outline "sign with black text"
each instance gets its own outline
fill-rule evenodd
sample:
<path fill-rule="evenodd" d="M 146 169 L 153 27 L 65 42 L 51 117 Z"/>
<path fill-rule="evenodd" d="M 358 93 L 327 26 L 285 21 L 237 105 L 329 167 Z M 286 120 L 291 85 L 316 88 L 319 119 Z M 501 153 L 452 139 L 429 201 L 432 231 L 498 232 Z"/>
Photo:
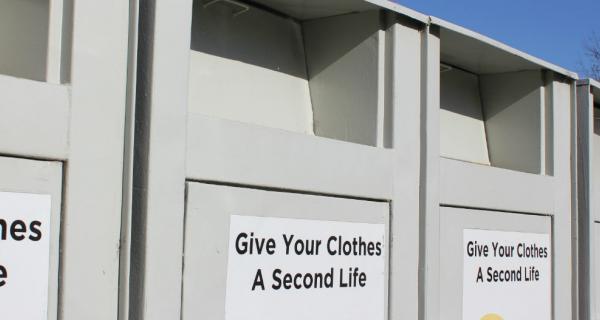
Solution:
<path fill-rule="evenodd" d="M 385 316 L 386 237 L 384 224 L 374 224 L 258 217 L 231 215 L 230 227 L 225 320 L 328 320 L 333 319 L 356 320 L 370 319 L 383 320 Z"/>
<path fill-rule="evenodd" d="M 552 284 L 551 261 L 551 246 L 550 235 L 544 234 L 465 229 L 463 233 L 464 258 L 463 269 L 463 320 L 528 320 L 532 319 L 543 320 L 551 320 L 551 292 Z"/>
<path fill-rule="evenodd" d="M 50 255 L 50 239 L 51 196 L 47 195 L 0 192 L 0 318 L 5 319 L 34 320 L 42 320 L 47 319 L 48 299 L 48 287 Z"/>

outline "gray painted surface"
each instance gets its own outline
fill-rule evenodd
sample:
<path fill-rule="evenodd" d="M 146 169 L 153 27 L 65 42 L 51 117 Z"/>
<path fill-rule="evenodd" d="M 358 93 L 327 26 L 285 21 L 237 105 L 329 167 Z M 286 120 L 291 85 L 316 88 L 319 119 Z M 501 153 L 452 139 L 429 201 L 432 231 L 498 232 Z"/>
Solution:
<path fill-rule="evenodd" d="M 184 219 L 186 122 L 188 95 L 188 81 L 192 7 L 192 0 L 158 0 L 150 2 L 140 2 L 140 36 L 138 62 L 139 73 L 136 98 L 135 161 L 133 176 L 134 201 L 132 211 L 132 244 L 129 319 L 159 320 L 168 319 L 181 319 L 181 285 Z"/>
<path fill-rule="evenodd" d="M 382 140 L 380 128 L 384 125 L 378 121 L 382 117 L 384 98 L 382 94 L 385 69 L 384 57 L 385 35 L 380 31 L 380 14 L 377 10 L 363 13 L 346 15 L 303 22 L 308 71 L 314 114 L 315 133 L 321 136 L 374 146 L 378 146 L 378 135 Z"/>
<path fill-rule="evenodd" d="M 67 82 L 69 78 L 71 42 L 73 11 L 72 13 L 73 0 L 3 0 L 0 4 L 0 74 L 57 84 Z"/>
<path fill-rule="evenodd" d="M 284 13 L 299 20 L 307 20 L 331 16 L 341 15 L 350 13 L 376 9 L 376 6 L 366 1 L 358 0 L 332 0 L 325 3 L 319 0 L 258 0 L 254 2 L 267 6 L 277 11 Z"/>
<path fill-rule="evenodd" d="M 70 75 L 70 64 L 72 33 L 73 9 L 73 0 L 49 0 L 48 17 L 48 23 L 46 27 L 46 33 L 48 40 L 46 63 L 46 82 L 57 84 L 68 82 Z"/>
<path fill-rule="evenodd" d="M 485 128 L 483 119 L 482 100 L 480 94 L 479 79 L 477 75 L 458 69 L 453 69 L 441 73 L 440 96 L 440 156 L 482 164 L 490 165 Z"/>
<path fill-rule="evenodd" d="M 58 320 L 59 279 L 59 265 L 61 229 L 62 187 L 62 163 L 58 162 L 25 160 L 16 158 L 0 157 L 0 192 L 14 192 L 23 193 L 46 194 L 51 196 L 50 235 L 50 251 L 48 277 L 48 315 L 47 320 Z"/>
<path fill-rule="evenodd" d="M 503 210 L 544 214 L 554 211 L 554 197 L 553 178 L 539 175 L 535 175 L 499 168 L 471 164 L 467 162 L 441 158 L 440 163 L 440 204 L 467 207 L 485 208 L 495 210 Z"/>
<path fill-rule="evenodd" d="M 420 90 L 422 52 L 423 25 L 409 23 L 401 20 L 387 30 L 386 47 L 391 66 L 387 85 L 393 89 L 386 90 L 386 119 L 390 124 L 386 128 L 390 135 L 387 143 L 394 151 L 393 172 L 393 195 L 391 204 L 390 239 L 391 248 L 390 259 L 390 280 L 389 303 L 389 320 L 418 319 L 419 315 L 419 279 L 420 207 L 420 200 L 421 140 L 414 137 L 419 136 L 421 128 L 420 124 L 422 96 Z"/>
<path fill-rule="evenodd" d="M 579 79 L 576 73 L 537 58 L 473 31 L 443 20 L 436 17 L 430 16 L 430 24 L 440 28 L 442 40 L 442 60 L 453 65 L 456 65 L 475 73 L 480 74 L 491 74 L 507 72 L 515 72 L 529 70 L 550 70 L 567 77 L 571 79 Z"/>
<path fill-rule="evenodd" d="M 546 158 L 542 156 L 542 133 L 544 121 L 542 117 L 543 100 L 542 77 L 540 72 L 532 71 L 528 72 L 507 73 L 495 75 L 485 75 L 481 77 L 481 94 L 483 102 L 490 159 L 493 166 L 538 174 L 542 172 L 542 161 Z"/>
<path fill-rule="evenodd" d="M 301 25 L 295 21 L 254 7 L 248 11 L 239 15 L 233 15 L 241 9 L 228 5 L 224 2 L 205 7 L 202 1 L 195 1 L 192 23 L 189 93 L 189 112 L 293 131 L 312 134 L 313 126 L 311 99 L 308 84 Z"/>
<path fill-rule="evenodd" d="M 420 317 L 424 320 L 438 320 L 440 316 L 440 299 L 439 292 L 440 288 L 439 237 L 440 224 L 439 213 L 441 172 L 440 163 L 440 135 L 438 131 L 440 127 L 440 45 L 439 28 L 430 25 L 423 34 L 423 49 L 421 61 L 422 83 L 421 93 L 424 99 L 421 104 L 421 130 L 420 134 L 421 144 L 420 201 L 420 246 L 419 275 L 420 279 L 419 304 Z"/>
<path fill-rule="evenodd" d="M 441 32 L 442 44 L 442 61 L 468 70 L 478 74 L 494 74 L 504 72 L 517 72 L 523 70 L 541 70 L 538 65 L 527 60 L 495 47 L 478 39 L 474 39 L 452 29 L 442 28 Z"/>
<path fill-rule="evenodd" d="M 190 182 L 187 186 L 187 193 L 184 258 L 182 320 L 203 318 L 210 319 L 225 319 L 225 300 L 227 277 L 227 261 L 229 250 L 229 221 L 232 214 L 253 216 L 368 223 L 384 224 L 389 231 L 389 204 L 385 202 L 364 201 L 269 191 L 194 183 Z M 389 250 L 386 256 L 386 266 L 389 259 Z M 386 279 L 388 274 L 386 269 Z"/>
<path fill-rule="evenodd" d="M 553 235 L 553 250 L 555 259 L 552 266 L 554 274 L 553 304 L 554 303 L 553 313 L 556 319 L 567 319 L 573 316 L 575 303 L 574 298 L 576 286 L 573 282 L 573 275 L 572 260 L 574 256 L 572 248 L 573 232 L 573 210 L 571 190 L 574 177 L 572 170 L 572 143 L 575 130 L 573 126 L 572 113 L 576 107 L 574 94 L 575 82 L 558 76 L 553 78 L 551 98 L 548 102 L 552 109 L 552 127 L 554 148 L 548 152 L 552 152 L 553 166 L 553 183 L 554 191 L 552 195 L 554 205 L 552 225 Z"/>
<path fill-rule="evenodd" d="M 424 24 L 428 22 L 429 17 L 423 14 L 403 6 L 393 1 L 387 0 L 330 0 L 326 2 L 318 0 L 256 0 L 255 2 L 268 7 L 299 20 L 307 20 L 358 12 L 362 11 L 378 9 L 379 8 L 389 10 L 400 14 L 416 22 Z"/>
<path fill-rule="evenodd" d="M 393 154 L 390 150 L 380 149 L 328 139 L 223 120 L 214 119 L 196 115 L 188 115 L 187 157 L 187 177 L 194 180 L 227 181 L 242 184 L 295 190 L 299 190 L 368 198 L 389 199 L 393 192 L 393 182 L 389 174 L 394 166 Z"/>
<path fill-rule="evenodd" d="M 140 3 L 136 0 L 129 1 L 130 9 L 128 48 L 127 93 L 125 111 L 125 128 L 124 137 L 123 168 L 122 205 L 119 266 L 119 290 L 118 313 L 117 319 L 122 320 L 129 318 L 130 306 L 130 295 L 132 288 L 132 272 L 131 267 L 132 255 L 133 203 L 138 193 L 134 191 L 133 184 L 135 140 L 135 132 L 136 94 L 138 62 L 138 34 L 140 20 L 139 15 Z"/>
<path fill-rule="evenodd" d="M 591 178 L 595 172 L 591 154 L 593 146 L 591 142 L 593 127 L 593 119 L 592 96 L 588 85 L 578 82 L 577 91 L 577 107 L 575 111 L 577 118 L 577 143 L 576 147 L 577 171 L 576 197 L 577 203 L 577 241 L 575 242 L 577 249 L 576 261 L 577 265 L 577 272 L 576 276 L 578 292 L 578 315 L 580 319 L 592 319 L 595 312 L 594 302 L 595 297 L 593 279 L 595 277 L 594 258 L 595 237 L 592 222 L 596 206 L 592 196 L 593 190 L 593 182 Z"/>
<path fill-rule="evenodd" d="M 59 307 L 61 320 L 90 319 L 114 319 L 118 316 L 119 257 L 120 237 L 125 113 L 129 3 L 119 0 L 77 2 L 74 10 L 74 27 L 70 95 L 69 149 L 65 173 L 62 251 L 61 256 L 61 292 Z"/>
<path fill-rule="evenodd" d="M 68 155 L 68 129 L 70 114 L 70 95 L 68 87 L 0 75 L 0 138 L 0 153 L 54 159 L 66 159 Z"/>
<path fill-rule="evenodd" d="M 189 112 L 264 126 L 326 137 L 374 146 L 383 146 L 383 126 L 385 59 L 385 35 L 380 24 L 380 13 L 376 11 L 312 20 L 302 23 L 250 6 L 248 11 L 235 15 L 241 9 L 221 1 L 206 7 L 196 0 L 193 14 L 190 65 Z"/>
<path fill-rule="evenodd" d="M 398 13 L 414 22 L 425 24 L 430 20 L 428 16 L 403 6 L 393 1 L 387 0 L 329 0 L 326 2 L 319 0 L 256 0 L 255 2 L 268 7 L 299 20 L 307 20 L 339 15 L 381 8 L 385 9 Z"/>

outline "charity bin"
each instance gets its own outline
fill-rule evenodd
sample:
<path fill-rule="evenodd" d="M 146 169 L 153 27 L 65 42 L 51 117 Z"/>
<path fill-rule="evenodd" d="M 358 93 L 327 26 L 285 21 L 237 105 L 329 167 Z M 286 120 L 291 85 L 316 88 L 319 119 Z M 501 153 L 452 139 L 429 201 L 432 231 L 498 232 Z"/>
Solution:
<path fill-rule="evenodd" d="M 131 220 L 131 252 L 129 316 L 146 319 L 332 319 L 341 311 L 346 319 L 416 319 L 418 315 L 420 102 L 419 82 L 426 17 L 388 1 L 241 1 L 233 0 L 142 3 L 139 54 L 133 183 L 134 196 Z"/>
<path fill-rule="evenodd" d="M 128 4 L 118 1 L 78 3 L 76 9 L 71 0 L 8 0 L 0 2 L 0 307 L 3 319 L 115 319 L 117 315 L 119 291 L 119 254 L 121 210 L 128 34 Z"/>
<path fill-rule="evenodd" d="M 577 135 L 578 139 L 577 152 L 577 199 L 578 207 L 577 224 L 578 254 L 577 258 L 579 305 L 579 315 L 581 319 L 600 319 L 600 302 L 598 293 L 600 289 L 598 269 L 600 256 L 600 214 L 596 211 L 600 198 L 600 84 L 593 80 L 580 80 L 577 87 Z"/>
<path fill-rule="evenodd" d="M 422 283 L 425 319 L 569 319 L 572 311 L 571 186 L 571 127 L 572 93 L 576 75 L 471 31 L 432 17 L 428 42 L 429 58 L 425 82 L 428 101 L 424 110 L 427 136 L 424 144 L 427 153 L 424 186 L 423 231 L 425 240 L 423 244 L 425 274 Z"/>

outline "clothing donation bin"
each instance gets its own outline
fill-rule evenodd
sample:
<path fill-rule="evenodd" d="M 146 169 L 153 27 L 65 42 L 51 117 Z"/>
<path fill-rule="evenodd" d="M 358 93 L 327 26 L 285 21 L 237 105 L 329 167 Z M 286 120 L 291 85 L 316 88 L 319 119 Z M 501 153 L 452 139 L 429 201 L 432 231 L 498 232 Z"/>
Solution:
<path fill-rule="evenodd" d="M 386 1 L 308 1 L 276 0 L 244 1 L 230 0 L 202 1 L 177 0 L 142 4 L 138 74 L 134 174 L 134 200 L 131 221 L 131 253 L 129 315 L 140 319 L 366 319 L 414 319 L 418 317 L 419 140 L 420 94 L 418 90 L 421 55 L 421 32 L 425 29 L 427 17 Z"/>
<path fill-rule="evenodd" d="M 423 229 L 424 277 L 422 285 L 425 319 L 568 319 L 572 315 L 571 184 L 571 115 L 575 74 L 530 56 L 473 32 L 436 18 L 432 18 L 428 45 L 430 57 L 425 90 L 428 102 L 425 108 L 426 153 L 424 186 Z"/>
<path fill-rule="evenodd" d="M 70 0 L 2 0 L 0 7 L 0 318 L 30 320 L 79 319 L 115 319 L 117 315 L 119 290 L 119 247 L 120 243 L 123 153 L 128 35 L 128 4 L 121 1 L 78 2 L 76 7 Z"/>
<path fill-rule="evenodd" d="M 577 266 L 578 276 L 579 319 L 600 319 L 600 286 L 598 269 L 600 261 L 600 215 L 597 208 L 600 203 L 600 84 L 593 80 L 580 80 L 577 86 L 577 100 L 578 106 L 576 110 L 577 120 L 577 188 L 578 214 L 577 218 L 578 244 Z"/>

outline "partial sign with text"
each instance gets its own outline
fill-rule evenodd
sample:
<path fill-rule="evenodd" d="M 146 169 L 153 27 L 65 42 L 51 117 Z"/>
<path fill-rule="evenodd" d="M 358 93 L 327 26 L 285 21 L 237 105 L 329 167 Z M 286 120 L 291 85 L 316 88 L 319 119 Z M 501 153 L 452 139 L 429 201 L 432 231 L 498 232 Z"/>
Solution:
<path fill-rule="evenodd" d="M 47 319 L 49 287 L 50 237 L 51 197 L 48 195 L 0 192 L 0 310 L 2 319 L 37 320 Z"/>

